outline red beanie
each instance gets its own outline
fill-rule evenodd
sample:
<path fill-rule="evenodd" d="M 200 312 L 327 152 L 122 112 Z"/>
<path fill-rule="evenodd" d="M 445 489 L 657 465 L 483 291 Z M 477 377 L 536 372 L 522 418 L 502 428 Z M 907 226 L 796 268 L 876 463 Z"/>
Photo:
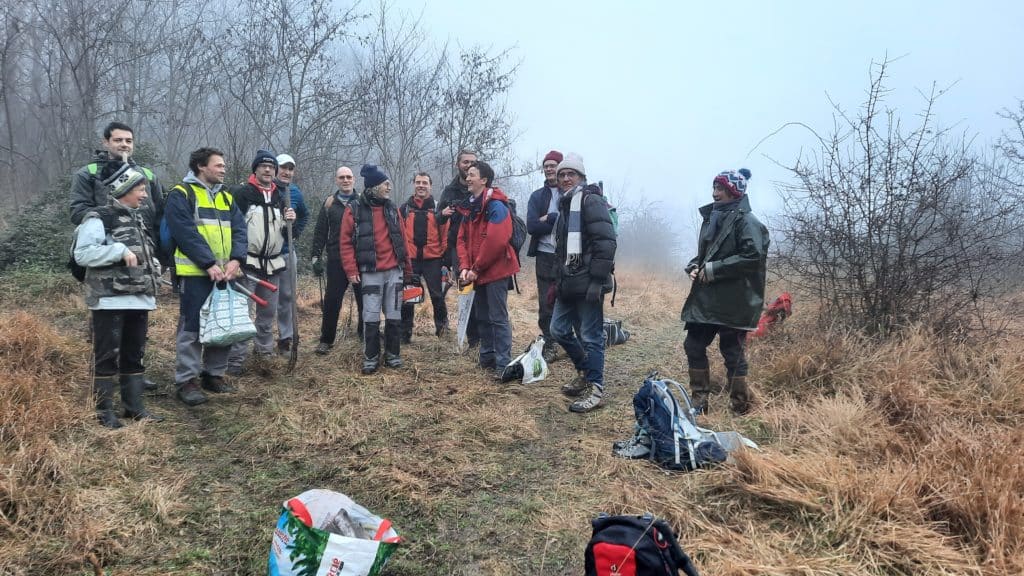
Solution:
<path fill-rule="evenodd" d="M 550 150 L 545 156 L 542 162 L 542 164 L 550 160 L 554 160 L 557 163 L 561 163 L 563 159 L 563 154 L 555 150 Z"/>

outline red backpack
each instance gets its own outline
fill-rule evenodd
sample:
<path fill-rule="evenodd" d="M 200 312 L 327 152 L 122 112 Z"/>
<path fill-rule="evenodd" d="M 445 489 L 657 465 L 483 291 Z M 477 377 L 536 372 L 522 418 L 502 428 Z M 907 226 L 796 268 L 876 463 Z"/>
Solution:
<path fill-rule="evenodd" d="M 592 520 L 593 535 L 585 551 L 585 576 L 677 576 L 681 569 L 686 576 L 700 576 L 689 556 L 681 549 L 672 528 L 664 520 L 657 520 L 650 514 L 639 516 L 612 516 L 602 514 Z"/>

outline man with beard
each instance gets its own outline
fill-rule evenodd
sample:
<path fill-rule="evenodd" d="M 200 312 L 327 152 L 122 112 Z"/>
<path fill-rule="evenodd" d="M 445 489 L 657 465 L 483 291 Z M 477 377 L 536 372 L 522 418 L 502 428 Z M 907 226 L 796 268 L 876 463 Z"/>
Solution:
<path fill-rule="evenodd" d="M 422 278 L 426 285 L 430 298 L 433 311 L 435 335 L 441 337 L 448 328 L 447 309 L 442 290 L 441 282 L 443 258 L 447 248 L 447 237 L 448 225 L 439 223 L 436 213 L 434 200 L 431 194 L 431 176 L 425 172 L 418 172 L 414 178 L 414 195 L 399 209 L 404 221 L 407 249 L 411 259 L 413 276 L 413 284 L 417 284 L 416 277 Z M 411 341 L 415 310 L 415 304 L 407 304 L 402 306 L 402 335 L 404 344 Z"/>
<path fill-rule="evenodd" d="M 459 255 L 456 247 L 458 242 L 459 230 L 464 218 L 457 208 L 467 202 L 471 195 L 468 189 L 466 181 L 468 171 L 472 164 L 477 161 L 477 154 L 470 150 L 461 150 L 457 157 L 456 163 L 457 175 L 443 190 L 438 207 L 438 220 L 441 225 L 448 225 L 448 253 L 444 259 L 452 271 L 460 271 Z M 467 339 L 470 349 L 480 343 L 476 319 L 476 305 L 474 304 L 471 310 L 470 322 L 467 328 Z"/>
<path fill-rule="evenodd" d="M 411 280 L 411 269 L 401 217 L 397 208 L 390 199 L 392 184 L 386 173 L 374 165 L 364 165 L 359 174 L 364 178 L 364 191 L 349 206 L 343 216 L 339 241 L 342 264 L 350 283 L 361 285 L 363 303 L 364 343 L 362 374 L 373 374 L 380 367 L 380 318 L 382 311 L 385 317 L 385 353 L 384 364 L 389 368 L 400 368 L 403 364 L 400 356 L 401 340 L 400 328 L 402 294 L 405 283 Z"/>
<path fill-rule="evenodd" d="M 549 330 L 553 308 L 553 300 L 549 300 L 549 291 L 553 290 L 553 285 L 556 275 L 555 239 L 553 234 L 555 223 L 558 217 L 558 203 L 561 197 L 556 175 L 557 166 L 563 159 L 563 154 L 553 149 L 545 155 L 542 164 L 542 170 L 545 178 L 544 185 L 532 193 L 528 201 L 527 218 L 527 231 L 531 236 L 527 256 L 536 258 L 535 264 L 538 298 L 538 325 L 545 339 L 543 355 L 547 362 L 554 361 L 557 345 Z"/>

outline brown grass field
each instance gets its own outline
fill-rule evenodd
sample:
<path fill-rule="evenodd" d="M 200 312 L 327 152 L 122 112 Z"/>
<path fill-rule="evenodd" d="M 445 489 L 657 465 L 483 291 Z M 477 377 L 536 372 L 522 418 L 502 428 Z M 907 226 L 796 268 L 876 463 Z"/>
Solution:
<path fill-rule="evenodd" d="M 952 344 L 915 330 L 881 345 L 849 335 L 821 333 L 798 295 L 794 314 L 782 331 L 750 345 L 752 383 L 760 405 L 749 417 L 732 418 L 725 394 L 715 395 L 707 426 L 740 431 L 760 443 L 763 451 L 741 453 L 734 464 L 695 473 L 667 473 L 649 463 L 613 458 L 610 443 L 631 435 L 633 393 L 651 368 L 686 383 L 679 312 L 686 284 L 641 273 L 621 273 L 618 301 L 606 316 L 623 319 L 633 338 L 608 352 L 609 403 L 595 414 L 571 415 L 558 388 L 573 372 L 566 359 L 555 363 L 551 377 L 535 385 L 496 386 L 448 341 L 433 338 L 426 304 L 420 308 L 414 344 L 403 348 L 406 368 L 358 376 L 359 348 L 351 336 L 324 358 L 311 354 L 320 325 L 316 279 L 304 278 L 300 300 L 302 352 L 296 373 L 242 377 L 239 391 L 190 410 L 170 396 L 177 302 L 165 294 L 151 320 L 148 372 L 166 388 L 147 403 L 168 421 L 109 431 L 94 422 L 89 396 L 89 348 L 85 338 L 88 313 L 71 278 L 14 272 L 0 281 L 0 492 L 0 575 L 265 574 L 272 529 L 284 500 L 314 486 L 341 491 L 392 522 L 405 539 L 386 575 L 574 575 L 583 573 L 583 550 L 590 536 L 589 519 L 600 512 L 636 514 L 649 511 L 670 521 L 704 575 L 1024 574 L 1024 346 L 1018 338 L 991 339 L 975 345 Z M 517 353 L 536 334 L 534 282 L 523 273 L 523 295 L 510 295 Z M 711 351 L 717 380 L 724 375 L 716 350 Z"/>

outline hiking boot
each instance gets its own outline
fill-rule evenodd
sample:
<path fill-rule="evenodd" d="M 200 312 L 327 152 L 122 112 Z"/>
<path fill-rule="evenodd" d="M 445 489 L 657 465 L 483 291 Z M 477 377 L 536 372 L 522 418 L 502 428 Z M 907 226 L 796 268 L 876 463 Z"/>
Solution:
<path fill-rule="evenodd" d="M 116 429 L 123 427 L 123 423 L 118 418 L 114 412 L 113 407 L 114 382 L 112 378 L 106 377 L 96 377 L 94 380 L 94 386 L 93 390 L 96 404 L 96 416 L 98 421 L 107 428 Z"/>
<path fill-rule="evenodd" d="M 385 350 L 384 361 L 386 366 L 390 368 L 402 368 L 402 362 L 400 355 L 401 343 L 404 339 L 399 321 L 391 320 L 385 320 Z M 409 336 L 411 341 L 411 332 Z"/>
<path fill-rule="evenodd" d="M 439 338 L 443 338 L 447 336 L 449 332 L 449 328 L 448 324 L 444 324 L 435 328 L 435 336 Z"/>
<path fill-rule="evenodd" d="M 314 353 L 318 355 L 327 355 L 333 346 L 334 345 L 323 342 L 320 342 L 315 349 Z"/>
<path fill-rule="evenodd" d="M 285 355 L 289 355 L 291 350 L 292 340 L 291 338 L 286 338 L 278 341 L 277 350 L 278 354 L 283 356 Z"/>
<path fill-rule="evenodd" d="M 244 367 L 236 365 L 232 365 L 227 367 L 225 374 L 231 376 L 242 376 L 244 373 Z"/>
<path fill-rule="evenodd" d="M 215 394 L 224 393 L 229 393 L 236 392 L 237 389 L 226 381 L 222 376 L 215 376 L 204 372 L 201 376 L 201 388 Z"/>
<path fill-rule="evenodd" d="M 590 395 L 583 399 L 573 402 L 569 407 L 569 411 L 576 413 L 586 413 L 596 409 L 603 405 L 603 391 L 596 384 L 590 383 L 593 387 Z"/>
<path fill-rule="evenodd" d="M 711 382 L 710 379 L 710 371 L 707 369 L 695 369 L 691 368 L 688 372 L 690 381 L 691 395 L 691 402 L 696 414 L 694 415 L 707 414 L 708 410 L 708 397 L 710 393 Z"/>
<path fill-rule="evenodd" d="M 177 392 L 177 396 L 182 402 L 188 406 L 197 406 L 207 402 L 208 399 L 202 391 L 193 377 L 183 384 L 179 385 Z"/>
<path fill-rule="evenodd" d="M 751 396 L 746 381 L 746 376 L 733 376 L 730 380 L 730 395 L 731 409 L 735 414 L 742 415 L 749 413 L 752 407 L 751 400 Z"/>
<path fill-rule="evenodd" d="M 478 366 L 486 370 L 495 370 L 497 367 L 496 360 L 492 357 L 486 360 L 482 359 L 478 361 Z"/>
<path fill-rule="evenodd" d="M 159 384 L 149 379 L 144 377 L 143 381 L 144 383 L 144 391 L 150 392 L 154 392 L 159 390 Z"/>
<path fill-rule="evenodd" d="M 365 327 L 364 350 L 362 366 L 361 370 L 362 374 L 367 375 L 374 373 L 378 370 L 380 363 L 381 342 L 380 341 L 380 322 L 365 322 Z"/>
<path fill-rule="evenodd" d="M 556 360 L 558 355 L 557 346 L 555 343 L 545 340 L 542 350 L 542 356 L 546 362 L 550 364 Z"/>
<path fill-rule="evenodd" d="M 613 444 L 613 454 L 616 456 L 629 459 L 641 459 L 650 457 L 650 447 L 651 441 L 649 436 L 641 431 L 638 431 L 630 440 L 617 442 Z"/>
<path fill-rule="evenodd" d="M 591 384 L 587 382 L 582 372 L 579 372 L 575 378 L 561 387 L 561 392 L 565 395 L 571 397 L 577 397 L 590 390 Z"/>

